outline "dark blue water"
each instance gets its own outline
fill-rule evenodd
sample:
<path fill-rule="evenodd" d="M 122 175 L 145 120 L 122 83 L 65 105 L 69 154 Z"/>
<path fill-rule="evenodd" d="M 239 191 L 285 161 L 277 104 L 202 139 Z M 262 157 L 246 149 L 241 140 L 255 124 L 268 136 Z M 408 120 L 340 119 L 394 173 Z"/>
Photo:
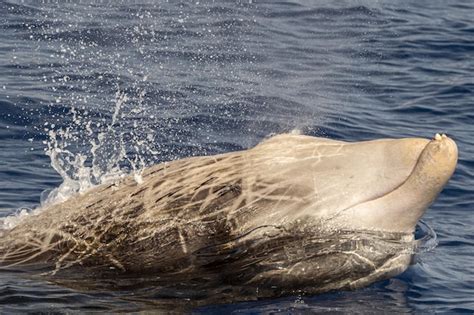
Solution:
<path fill-rule="evenodd" d="M 201 307 L 193 310 L 197 313 L 278 313 L 335 312 L 378 313 L 382 312 L 445 313 L 474 312 L 474 139 L 474 3 L 469 0 L 436 1 L 307 1 L 105 1 L 76 4 L 69 1 L 0 1 L 0 214 L 4 216 L 39 205 L 42 192 L 59 186 L 64 177 L 78 179 L 78 171 L 87 166 L 96 166 L 98 176 L 87 179 L 94 184 L 116 168 L 130 170 L 161 161 L 194 155 L 211 154 L 248 148 L 271 133 L 279 133 L 297 128 L 308 134 L 347 140 L 414 136 L 431 137 L 437 132 L 445 132 L 456 140 L 460 153 L 458 166 L 453 178 L 423 219 L 437 232 L 439 244 L 434 250 L 418 254 L 417 263 L 402 275 L 358 291 Z M 119 298 L 112 292 L 83 292 L 34 280 L 28 280 L 3 272 L 0 276 L 0 304 L 3 312 L 38 311 L 137 311 L 154 309 L 153 299 L 142 301 Z M 62 177 L 52 167 L 47 149 L 56 148 Z M 85 161 L 77 164 L 77 156 L 83 156 Z"/>

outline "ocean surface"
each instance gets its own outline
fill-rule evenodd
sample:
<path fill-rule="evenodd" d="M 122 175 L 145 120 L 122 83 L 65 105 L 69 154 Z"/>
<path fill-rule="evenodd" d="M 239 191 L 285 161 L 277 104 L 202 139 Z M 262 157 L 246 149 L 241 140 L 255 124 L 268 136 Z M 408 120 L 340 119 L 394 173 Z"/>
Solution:
<path fill-rule="evenodd" d="M 202 306 L 192 310 L 195 314 L 318 313 L 474 313 L 474 2 L 470 0 L 366 1 L 202 1 L 0 1 L 0 216 L 22 215 L 52 200 L 60 200 L 114 176 L 139 170 L 147 165 L 194 155 L 207 155 L 249 148 L 270 134 L 300 129 L 306 134 L 350 141 L 390 137 L 433 137 L 436 132 L 446 133 L 458 142 L 459 162 L 454 176 L 422 220 L 436 232 L 437 247 L 416 254 L 416 263 L 401 275 L 357 291 L 332 293 L 315 296 L 297 296 L 242 303 Z M 83 292 L 1 271 L 0 276 L 0 312 L 136 312 L 153 309 L 153 301 L 136 301 L 119 297 L 113 292 Z"/>

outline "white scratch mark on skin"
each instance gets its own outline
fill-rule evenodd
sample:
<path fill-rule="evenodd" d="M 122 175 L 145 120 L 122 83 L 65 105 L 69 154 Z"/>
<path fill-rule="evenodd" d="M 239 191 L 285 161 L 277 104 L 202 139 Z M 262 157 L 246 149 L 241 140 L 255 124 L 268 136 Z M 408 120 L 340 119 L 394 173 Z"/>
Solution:
<path fill-rule="evenodd" d="M 183 253 L 187 254 L 188 252 L 187 245 L 185 240 L 181 232 L 181 229 L 178 229 L 178 232 L 181 246 Z"/>
<path fill-rule="evenodd" d="M 345 254 L 358 257 L 359 259 L 365 262 L 365 263 L 373 268 L 373 270 L 376 270 L 377 268 L 375 264 L 370 260 L 354 251 L 344 251 Z"/>

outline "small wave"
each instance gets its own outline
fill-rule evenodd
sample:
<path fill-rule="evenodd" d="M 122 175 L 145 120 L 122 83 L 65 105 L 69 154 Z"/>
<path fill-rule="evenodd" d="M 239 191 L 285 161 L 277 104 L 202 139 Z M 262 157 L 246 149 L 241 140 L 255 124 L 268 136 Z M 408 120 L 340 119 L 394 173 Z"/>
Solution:
<path fill-rule="evenodd" d="M 416 247 L 415 254 L 419 254 L 425 252 L 431 251 L 438 245 L 438 241 L 436 232 L 424 221 L 420 220 L 416 227 L 415 235 Z"/>

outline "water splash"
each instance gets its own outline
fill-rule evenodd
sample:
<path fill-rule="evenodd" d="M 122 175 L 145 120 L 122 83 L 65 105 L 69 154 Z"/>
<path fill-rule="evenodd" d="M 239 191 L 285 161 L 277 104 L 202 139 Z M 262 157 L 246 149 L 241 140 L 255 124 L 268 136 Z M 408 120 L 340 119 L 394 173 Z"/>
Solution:
<path fill-rule="evenodd" d="M 433 250 L 438 244 L 437 234 L 436 233 L 431 226 L 429 226 L 425 221 L 420 220 L 417 224 L 415 233 L 416 249 L 415 254 L 419 254 Z"/>
<path fill-rule="evenodd" d="M 130 99 L 126 93 L 118 89 L 115 95 L 115 107 L 110 122 L 103 127 L 99 132 L 95 133 L 92 129 L 93 122 L 90 117 L 86 122 L 75 108 L 71 109 L 72 118 L 71 125 L 58 130 L 48 129 L 49 140 L 44 142 L 47 146 L 45 152 L 50 158 L 53 169 L 62 177 L 63 181 L 61 185 L 50 192 L 44 192 L 41 201 L 41 207 L 65 201 L 72 196 L 78 193 L 83 193 L 93 187 L 102 184 L 117 180 L 129 174 L 128 168 L 122 162 L 127 161 L 137 182 L 141 183 L 141 173 L 146 164 L 137 153 L 135 157 L 128 157 L 124 137 L 125 131 L 121 128 L 120 121 L 123 108 Z M 77 141 L 85 137 L 89 139 L 84 151 L 75 152 L 71 147 L 77 147 Z M 134 147 L 139 151 L 140 142 L 135 140 Z M 100 124 L 95 125 L 100 128 Z"/>
<path fill-rule="evenodd" d="M 1 234 L 2 230 L 6 230 L 10 229 L 14 227 L 26 217 L 31 214 L 34 210 L 27 208 L 21 208 L 17 210 L 15 214 L 2 218 L 0 218 L 0 236 L 2 236 Z"/>
<path fill-rule="evenodd" d="M 130 175 L 139 184 L 143 182 L 142 173 L 145 167 L 155 163 L 161 157 L 159 143 L 155 143 L 156 130 L 154 129 L 155 121 L 145 114 L 149 111 L 144 103 L 145 90 L 135 91 L 135 97 L 117 87 L 115 95 L 113 111 L 109 117 L 95 116 L 89 111 L 73 106 L 65 113 L 53 121 L 44 122 L 43 130 L 48 139 L 43 141 L 45 154 L 50 157 L 50 166 L 62 177 L 62 183 L 54 189 L 44 191 L 41 195 L 39 207 L 34 209 L 22 208 L 17 210 L 13 215 L 0 219 L 0 229 L 11 229 L 29 215 L 37 213 L 46 207 L 63 202 L 77 194 L 81 194 L 98 185 L 113 182 Z"/>

